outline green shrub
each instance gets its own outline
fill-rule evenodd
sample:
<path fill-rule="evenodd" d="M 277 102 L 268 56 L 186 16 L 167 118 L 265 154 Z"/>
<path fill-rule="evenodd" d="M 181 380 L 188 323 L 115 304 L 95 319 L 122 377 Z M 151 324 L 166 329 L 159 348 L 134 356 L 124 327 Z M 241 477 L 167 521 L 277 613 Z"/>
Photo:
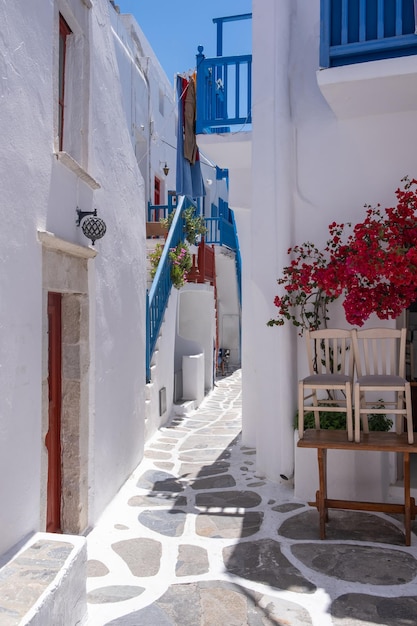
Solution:
<path fill-rule="evenodd" d="M 337 411 L 338 412 L 326 411 L 324 407 L 320 414 L 320 425 L 321 429 L 336 430 L 346 430 L 346 413 Z M 393 425 L 393 421 L 384 414 L 369 414 L 368 419 L 369 431 L 389 431 Z M 315 429 L 315 422 L 314 411 L 305 413 L 304 418 L 304 429 Z M 298 410 L 294 419 L 294 429 L 298 428 Z"/>
<path fill-rule="evenodd" d="M 184 210 L 183 215 L 184 225 L 183 229 L 185 240 L 191 245 L 195 245 L 197 242 L 198 235 L 205 235 L 207 231 L 204 217 L 196 214 L 196 210 L 194 206 L 191 206 Z M 175 213 L 175 209 L 167 216 L 169 217 L 160 219 L 161 224 L 169 230 Z"/>

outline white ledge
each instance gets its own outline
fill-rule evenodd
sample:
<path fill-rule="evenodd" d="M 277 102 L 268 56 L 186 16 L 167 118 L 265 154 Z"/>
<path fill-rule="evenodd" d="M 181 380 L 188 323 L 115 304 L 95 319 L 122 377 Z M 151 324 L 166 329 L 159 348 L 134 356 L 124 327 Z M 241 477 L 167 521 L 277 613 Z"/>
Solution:
<path fill-rule="evenodd" d="M 58 160 L 69 169 L 94 190 L 99 189 L 100 185 L 92 176 L 88 174 L 84 168 L 74 159 L 66 152 L 61 151 L 56 153 Z"/>
<path fill-rule="evenodd" d="M 72 243 L 57 237 L 54 234 L 47 231 L 38 230 L 37 233 L 39 242 L 46 248 L 53 250 L 58 251 L 74 256 L 82 258 L 93 258 L 97 255 L 97 251 L 87 247 Z"/>
<path fill-rule="evenodd" d="M 360 63 L 321 70 L 317 71 L 317 79 L 318 85 L 324 97 L 335 114 L 340 119 L 417 110 L 417 55 Z"/>

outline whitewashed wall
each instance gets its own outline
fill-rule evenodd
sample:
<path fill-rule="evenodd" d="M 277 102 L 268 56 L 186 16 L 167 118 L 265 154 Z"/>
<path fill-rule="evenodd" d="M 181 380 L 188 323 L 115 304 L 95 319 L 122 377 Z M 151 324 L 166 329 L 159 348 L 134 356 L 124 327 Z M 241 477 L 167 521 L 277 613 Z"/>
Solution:
<path fill-rule="evenodd" d="M 58 0 L 54 2 L 0 4 L 0 21 L 3 35 L 0 41 L 1 84 L 0 89 L 0 155 L 1 173 L 0 184 L 2 227 L 0 234 L 0 363 L 2 372 L 0 402 L 0 528 L 0 555 L 32 531 L 41 530 L 45 513 L 42 424 L 42 370 L 45 321 L 42 317 L 42 252 L 36 231 L 48 231 L 69 243 L 85 246 L 89 243 L 75 223 L 77 206 L 86 211 L 96 207 L 107 225 L 107 235 L 96 244 L 97 257 L 89 261 L 90 335 L 90 361 L 88 377 L 90 454 L 87 480 L 90 494 L 89 522 L 93 523 L 143 455 L 145 356 L 145 282 L 144 185 L 132 147 L 122 94 L 125 90 L 120 82 L 129 78 L 120 76 L 110 20 L 111 5 L 105 0 L 96 0 L 91 10 L 82 0 Z M 63 13 L 77 38 L 80 53 L 66 86 L 76 100 L 82 132 L 74 148 L 84 170 L 101 185 L 95 192 L 54 156 L 57 121 L 55 102 L 59 10 Z"/>
<path fill-rule="evenodd" d="M 291 327 L 267 328 L 266 321 L 275 314 L 273 300 L 277 290 L 276 280 L 288 259 L 286 252 L 289 246 L 310 239 L 322 246 L 327 238 L 327 227 L 333 220 L 354 222 L 363 219 L 365 204 L 392 206 L 395 201 L 394 192 L 404 175 L 415 176 L 417 121 L 416 105 L 410 104 L 409 98 L 397 93 L 397 110 L 383 114 L 380 105 L 365 102 L 354 107 L 341 106 L 344 116 L 332 110 L 320 91 L 317 80 L 319 46 L 320 0 L 253 0 L 253 191 L 250 227 L 250 265 L 244 275 L 243 372 L 243 434 L 245 442 L 257 445 L 259 471 L 278 482 L 281 473 L 289 477 L 293 470 L 293 444 L 292 421 L 296 406 L 296 380 L 305 370 L 303 343 Z M 347 326 L 339 305 L 332 317 L 331 324 Z M 390 61 L 377 61 L 379 73 L 396 71 Z M 356 93 L 353 87 L 337 94 L 342 105 Z M 346 117 L 346 111 L 355 111 L 355 117 Z"/>
<path fill-rule="evenodd" d="M 173 77 L 169 80 L 154 53 L 141 28 L 132 15 L 122 15 L 112 10 L 111 20 L 115 36 L 115 42 L 123 92 L 123 100 L 126 119 L 137 160 L 145 179 L 146 199 L 154 203 L 154 177 L 157 176 L 161 182 L 161 204 L 167 204 L 167 191 L 175 189 L 176 137 L 177 114 L 174 94 Z M 165 162 L 170 170 L 167 176 L 163 171 Z"/>

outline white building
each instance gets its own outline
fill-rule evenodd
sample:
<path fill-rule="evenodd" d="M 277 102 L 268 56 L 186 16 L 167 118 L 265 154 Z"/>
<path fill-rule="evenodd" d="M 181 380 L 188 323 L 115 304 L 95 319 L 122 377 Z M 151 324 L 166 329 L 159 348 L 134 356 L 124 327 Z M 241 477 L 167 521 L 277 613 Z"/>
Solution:
<path fill-rule="evenodd" d="M 0 4 L 2 79 L 0 127 L 3 140 L 0 147 L 2 212 L 1 255 L 1 363 L 0 460 L 3 479 L 0 486 L 1 512 L 0 555 L 28 535 L 44 529 L 80 534 L 94 522 L 142 456 L 144 436 L 145 324 L 145 186 L 131 142 L 131 130 L 127 125 L 114 35 L 110 26 L 111 5 L 106 1 L 59 0 L 50 3 Z M 76 223 L 78 211 L 97 211 L 108 227 L 105 235 L 93 248 Z"/>
<path fill-rule="evenodd" d="M 406 34 L 400 36 L 405 46 L 395 52 L 397 58 L 383 58 L 392 55 L 391 34 L 378 35 L 380 41 L 368 43 L 369 57 L 347 61 L 347 65 L 325 67 L 320 62 L 320 44 L 329 24 L 326 11 L 341 4 L 325 0 L 253 0 L 252 133 L 209 134 L 199 136 L 200 146 L 222 166 L 226 166 L 222 159 L 224 153 L 230 172 L 230 202 L 237 215 L 243 262 L 242 376 L 243 386 L 243 439 L 249 445 L 256 445 L 258 470 L 276 482 L 294 475 L 294 440 L 293 423 L 297 401 L 297 380 L 305 374 L 307 366 L 304 342 L 291 325 L 270 329 L 266 323 L 275 313 L 273 301 L 278 291 L 276 280 L 289 260 L 288 247 L 312 240 L 320 247 L 326 243 L 330 222 L 358 222 L 364 218 L 364 204 L 387 207 L 395 205 L 395 191 L 404 175 L 415 176 L 417 119 L 416 89 L 417 67 L 412 0 L 396 4 L 401 26 L 407 22 Z M 349 327 L 338 302 L 331 311 L 331 325 Z M 367 326 L 404 324 L 404 320 L 382 322 L 375 317 L 368 320 Z M 390 481 L 395 480 L 395 463 L 391 463 Z M 252 190 L 241 184 L 244 180 L 252 182 Z M 342 46 L 335 46 L 335 54 L 342 54 Z M 241 148 L 247 145 L 247 156 Z"/>

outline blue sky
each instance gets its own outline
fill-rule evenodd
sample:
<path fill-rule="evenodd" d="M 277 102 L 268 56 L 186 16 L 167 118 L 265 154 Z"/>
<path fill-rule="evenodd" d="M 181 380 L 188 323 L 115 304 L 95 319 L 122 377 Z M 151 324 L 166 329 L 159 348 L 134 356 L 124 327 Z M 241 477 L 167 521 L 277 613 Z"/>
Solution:
<path fill-rule="evenodd" d="M 198 0 L 115 0 L 121 12 L 133 14 L 147 38 L 166 73 L 170 81 L 173 81 L 174 75 L 194 68 L 198 45 L 203 45 L 205 57 L 216 56 L 216 26 L 212 23 L 213 18 L 250 13 L 252 9 L 252 0 L 212 0 L 205 2 Z M 237 22 L 225 23 L 224 28 L 224 55 L 251 53 L 251 19 Z"/>

